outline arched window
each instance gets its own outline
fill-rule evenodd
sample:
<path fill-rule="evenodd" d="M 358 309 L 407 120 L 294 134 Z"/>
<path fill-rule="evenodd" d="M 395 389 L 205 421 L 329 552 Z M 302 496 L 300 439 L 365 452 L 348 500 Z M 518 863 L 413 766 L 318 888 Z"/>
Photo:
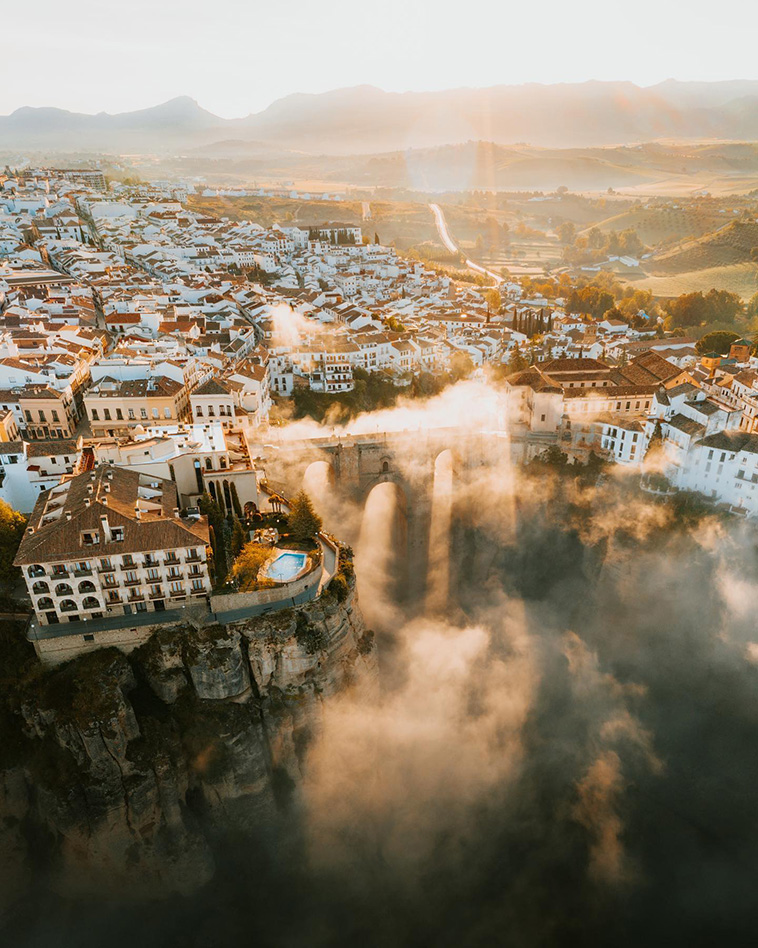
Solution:
<path fill-rule="evenodd" d="M 66 583 L 59 583 L 55 588 L 55 594 L 59 596 L 66 595 L 72 595 L 73 591 L 72 587 Z"/>
<path fill-rule="evenodd" d="M 83 610 L 92 610 L 100 608 L 100 605 L 98 601 L 95 597 L 89 596 L 83 600 Z"/>
<path fill-rule="evenodd" d="M 227 459 L 223 456 L 221 457 L 220 458 L 220 467 L 222 470 L 227 468 Z"/>
<path fill-rule="evenodd" d="M 94 592 L 96 589 L 95 585 L 89 580 L 85 580 L 79 584 L 78 589 L 79 593 Z"/>
<path fill-rule="evenodd" d="M 37 610 L 52 610 L 55 608 L 53 600 L 49 597 L 44 597 L 37 601 Z"/>
<path fill-rule="evenodd" d="M 44 567 L 38 564 L 36 564 L 29 567 L 28 571 L 28 575 L 33 578 L 38 577 L 44 576 L 45 572 Z"/>
<path fill-rule="evenodd" d="M 223 488 L 225 504 L 227 510 L 232 510 L 232 503 L 230 490 L 228 481 L 224 480 L 223 484 Z"/>
<path fill-rule="evenodd" d="M 209 492 L 212 497 L 214 501 L 218 501 L 215 482 L 210 481 L 208 485 Z"/>
<path fill-rule="evenodd" d="M 389 461 L 385 460 L 382 463 L 382 472 L 388 472 L 389 470 Z"/>
<path fill-rule="evenodd" d="M 49 587 L 47 583 L 43 581 L 38 581 L 33 584 L 32 591 L 35 595 L 38 595 L 49 592 Z"/>
<path fill-rule="evenodd" d="M 206 470 L 210 470 L 209 471 L 213 469 L 213 463 L 211 458 L 206 457 L 205 460 L 205 466 Z"/>
<path fill-rule="evenodd" d="M 60 606 L 60 610 L 63 612 L 75 612 L 77 609 L 76 603 L 73 600 L 67 599 L 61 601 Z"/>

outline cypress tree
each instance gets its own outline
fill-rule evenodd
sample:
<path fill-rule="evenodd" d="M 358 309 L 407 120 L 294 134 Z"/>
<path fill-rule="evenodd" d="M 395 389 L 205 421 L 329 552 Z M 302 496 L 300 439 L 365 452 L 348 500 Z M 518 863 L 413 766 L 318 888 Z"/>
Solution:
<path fill-rule="evenodd" d="M 240 521 L 242 518 L 242 509 L 237 490 L 236 485 L 233 481 L 230 484 L 230 490 L 232 505 L 234 513 Z"/>
<path fill-rule="evenodd" d="M 246 542 L 246 532 L 240 520 L 236 519 L 232 528 L 231 543 L 231 550 L 232 556 L 236 559 Z"/>

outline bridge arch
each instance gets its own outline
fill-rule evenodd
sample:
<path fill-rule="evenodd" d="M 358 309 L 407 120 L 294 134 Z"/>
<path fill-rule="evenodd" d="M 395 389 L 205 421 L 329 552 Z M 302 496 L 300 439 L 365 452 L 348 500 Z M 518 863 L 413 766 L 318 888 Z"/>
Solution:
<path fill-rule="evenodd" d="M 364 586 L 364 602 L 368 608 L 391 606 L 403 598 L 406 592 L 406 582 L 408 571 L 408 524 L 409 510 L 407 493 L 401 484 L 392 480 L 383 480 L 373 485 L 366 494 L 356 555 L 359 581 Z"/>

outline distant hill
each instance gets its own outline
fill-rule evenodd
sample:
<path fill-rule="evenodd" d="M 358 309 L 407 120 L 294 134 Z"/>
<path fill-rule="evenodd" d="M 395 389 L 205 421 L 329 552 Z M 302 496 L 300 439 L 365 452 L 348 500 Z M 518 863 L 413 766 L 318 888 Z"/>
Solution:
<path fill-rule="evenodd" d="M 654 274 L 675 274 L 738 264 L 755 263 L 758 258 L 758 224 L 751 221 L 732 221 L 721 229 L 696 239 L 685 242 L 663 253 L 658 254 L 646 263 L 646 269 Z"/>
<path fill-rule="evenodd" d="M 49 108 L 22 108 L 0 119 L 0 149 L 51 148 L 85 151 L 173 151 L 233 140 L 316 154 L 350 155 L 399 151 L 476 141 L 510 144 L 522 142 L 545 148 L 582 148 L 657 140 L 758 139 L 758 82 L 681 83 L 671 80 L 645 89 L 628 82 L 589 82 L 578 84 L 530 84 L 422 93 L 388 93 L 365 85 L 319 94 L 296 94 L 278 100 L 260 113 L 226 121 L 201 108 L 195 101 L 184 96 L 155 107 L 128 113 L 87 115 Z"/>

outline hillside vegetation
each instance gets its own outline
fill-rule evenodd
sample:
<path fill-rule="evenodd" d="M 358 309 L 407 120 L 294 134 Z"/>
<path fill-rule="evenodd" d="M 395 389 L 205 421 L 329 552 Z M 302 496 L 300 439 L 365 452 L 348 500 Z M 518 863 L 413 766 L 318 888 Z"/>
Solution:
<path fill-rule="evenodd" d="M 715 232 L 680 244 L 648 261 L 647 269 L 654 274 L 674 274 L 756 262 L 758 255 L 758 223 L 743 221 L 734 221 Z"/>

